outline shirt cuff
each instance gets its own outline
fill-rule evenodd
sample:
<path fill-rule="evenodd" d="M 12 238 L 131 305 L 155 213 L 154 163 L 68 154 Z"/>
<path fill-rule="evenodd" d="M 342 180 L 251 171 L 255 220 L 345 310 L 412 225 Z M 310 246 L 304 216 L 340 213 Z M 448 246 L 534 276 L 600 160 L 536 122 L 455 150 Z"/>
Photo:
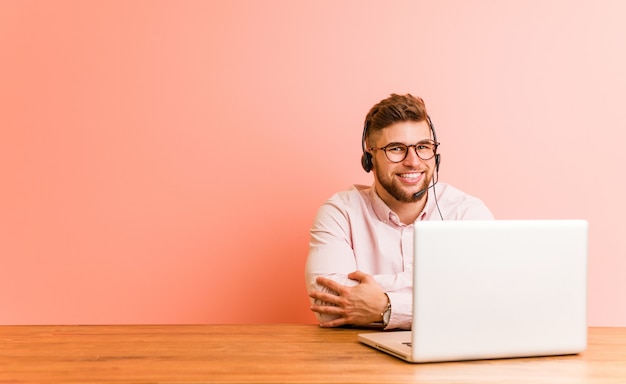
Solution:
<path fill-rule="evenodd" d="M 410 330 L 412 323 L 412 294 L 407 292 L 386 292 L 389 298 L 391 305 L 391 316 L 388 324 L 385 330 L 398 329 Z"/>

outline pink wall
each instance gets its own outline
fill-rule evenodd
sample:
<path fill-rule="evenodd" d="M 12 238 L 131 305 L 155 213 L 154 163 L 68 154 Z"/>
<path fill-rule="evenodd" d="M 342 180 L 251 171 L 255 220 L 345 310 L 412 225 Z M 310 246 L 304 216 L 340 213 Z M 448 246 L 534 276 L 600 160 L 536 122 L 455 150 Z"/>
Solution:
<path fill-rule="evenodd" d="M 626 326 L 626 278 L 626 239 L 621 218 L 626 217 L 625 188 L 620 180 L 625 161 L 626 81 L 626 4 L 621 1 L 289 1 L 44 1 L 4 0 L 0 6 L 0 324 L 79 323 L 312 323 L 303 281 L 309 227 L 318 206 L 335 191 L 372 180 L 359 167 L 361 123 L 369 107 L 392 92 L 411 92 L 425 98 L 442 142 L 441 179 L 482 198 L 499 218 L 583 218 L 590 221 L 589 324 Z"/>

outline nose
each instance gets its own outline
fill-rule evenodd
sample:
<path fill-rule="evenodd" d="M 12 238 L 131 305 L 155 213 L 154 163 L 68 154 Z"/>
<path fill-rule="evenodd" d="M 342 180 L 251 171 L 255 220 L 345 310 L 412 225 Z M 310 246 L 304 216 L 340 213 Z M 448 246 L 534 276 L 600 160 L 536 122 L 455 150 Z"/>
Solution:
<path fill-rule="evenodd" d="M 424 161 L 417 155 L 417 152 L 416 145 L 412 145 L 407 148 L 407 154 L 403 162 L 405 165 L 409 166 L 413 166 L 419 164 Z"/>

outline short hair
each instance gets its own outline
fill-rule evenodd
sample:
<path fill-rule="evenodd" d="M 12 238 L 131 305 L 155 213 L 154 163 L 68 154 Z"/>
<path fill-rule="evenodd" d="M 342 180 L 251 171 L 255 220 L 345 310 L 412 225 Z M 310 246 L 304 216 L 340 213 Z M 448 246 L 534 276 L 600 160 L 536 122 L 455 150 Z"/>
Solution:
<path fill-rule="evenodd" d="M 424 101 L 419 97 L 408 94 L 404 95 L 392 94 L 387 98 L 382 100 L 371 108 L 365 119 L 363 140 L 367 141 L 371 133 L 375 133 L 397 122 L 410 121 L 420 122 L 429 119 Z"/>

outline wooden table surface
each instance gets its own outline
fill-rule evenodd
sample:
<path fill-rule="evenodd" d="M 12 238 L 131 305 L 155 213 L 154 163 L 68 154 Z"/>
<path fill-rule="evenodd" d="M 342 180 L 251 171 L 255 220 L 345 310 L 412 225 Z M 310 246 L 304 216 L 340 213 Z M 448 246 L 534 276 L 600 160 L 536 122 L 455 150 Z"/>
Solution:
<path fill-rule="evenodd" d="M 0 383 L 87 383 L 282 383 L 526 383 L 626 383 L 626 328 L 589 328 L 589 348 L 579 355 L 551 357 L 423 364 L 410 364 L 358 343 L 357 334 L 368 331 L 353 329 L 325 329 L 310 325 L 114 325 L 90 326 L 0 326 Z"/>

